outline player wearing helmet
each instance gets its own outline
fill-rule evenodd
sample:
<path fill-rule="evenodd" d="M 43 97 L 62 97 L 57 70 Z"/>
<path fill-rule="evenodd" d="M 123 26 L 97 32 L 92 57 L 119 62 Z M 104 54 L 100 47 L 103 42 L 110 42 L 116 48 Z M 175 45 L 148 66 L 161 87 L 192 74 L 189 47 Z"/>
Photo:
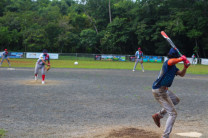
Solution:
<path fill-rule="evenodd" d="M 155 82 L 153 83 L 152 90 L 153 94 L 155 98 L 160 104 L 162 107 L 162 109 L 157 113 L 153 115 L 152 116 L 152 117 L 155 123 L 159 128 L 160 126 L 160 119 L 162 119 L 167 113 L 168 115 L 168 120 L 167 118 L 165 129 L 162 138 L 169 138 L 169 136 L 172 130 L 177 114 L 176 110 L 174 106 L 178 104 L 180 100 L 179 99 L 175 94 L 168 89 L 171 86 L 174 79 L 176 75 L 178 75 L 182 77 L 186 74 L 186 71 L 190 64 L 186 57 L 187 56 L 183 56 L 179 57 L 179 55 L 177 51 L 173 48 L 171 48 L 168 54 L 168 60 L 165 61 L 163 65 L 159 75 Z M 181 62 L 182 61 L 184 62 L 184 66 L 183 70 L 180 71 L 176 66 L 177 63 Z"/>

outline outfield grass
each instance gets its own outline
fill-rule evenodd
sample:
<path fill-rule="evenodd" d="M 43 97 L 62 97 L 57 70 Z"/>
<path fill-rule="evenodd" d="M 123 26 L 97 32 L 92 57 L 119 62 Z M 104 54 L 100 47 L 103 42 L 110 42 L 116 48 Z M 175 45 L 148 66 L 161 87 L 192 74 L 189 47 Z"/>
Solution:
<path fill-rule="evenodd" d="M 5 133 L 8 132 L 3 129 L 0 129 L 0 138 L 4 138 L 2 137 L 6 136 Z"/>
<path fill-rule="evenodd" d="M 78 60 L 79 65 L 74 65 L 74 62 L 77 60 L 69 60 L 63 59 L 65 60 L 51 60 L 51 67 L 54 68 L 80 68 L 99 69 L 127 69 L 132 70 L 134 65 L 134 62 L 126 61 L 128 62 L 110 61 L 94 61 L 96 60 L 90 61 L 82 60 Z M 30 67 L 34 68 L 36 63 L 37 59 L 10 59 L 12 67 Z M 208 74 L 208 66 L 206 65 L 191 65 L 187 71 L 187 73 L 192 74 Z M 144 69 L 147 70 L 153 70 L 158 71 L 161 69 L 162 65 L 162 63 L 144 63 Z M 183 64 L 177 64 L 178 69 L 182 69 L 183 68 Z M 5 60 L 2 66 L 3 67 L 8 67 L 8 65 L 6 61 Z M 137 66 L 138 71 L 139 70 L 141 70 L 141 67 L 139 63 Z"/>

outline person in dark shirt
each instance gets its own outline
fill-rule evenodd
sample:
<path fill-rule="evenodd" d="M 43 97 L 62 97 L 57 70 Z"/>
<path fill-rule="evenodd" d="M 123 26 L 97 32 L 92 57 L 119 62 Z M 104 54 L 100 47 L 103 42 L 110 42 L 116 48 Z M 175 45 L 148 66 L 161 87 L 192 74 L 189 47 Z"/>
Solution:
<path fill-rule="evenodd" d="M 169 138 L 169 136 L 172 130 L 177 114 L 176 110 L 174 106 L 178 104 L 180 100 L 179 99 L 175 94 L 168 89 L 171 86 L 174 79 L 176 75 L 178 75 L 182 77 L 186 74 L 186 71 L 190 64 L 190 63 L 184 55 L 180 57 L 179 56 L 178 52 L 173 48 L 171 48 L 168 54 L 168 60 L 167 60 L 164 62 L 161 70 L 158 77 L 152 86 L 152 91 L 155 99 L 159 102 L 162 107 L 162 109 L 157 113 L 152 115 L 152 117 L 155 123 L 159 128 L 160 126 L 160 118 L 161 120 L 164 116 L 164 115 L 168 113 L 168 120 L 167 118 L 165 129 L 162 138 Z M 177 63 L 181 62 L 182 60 L 184 63 L 184 68 L 180 71 L 176 66 Z"/>

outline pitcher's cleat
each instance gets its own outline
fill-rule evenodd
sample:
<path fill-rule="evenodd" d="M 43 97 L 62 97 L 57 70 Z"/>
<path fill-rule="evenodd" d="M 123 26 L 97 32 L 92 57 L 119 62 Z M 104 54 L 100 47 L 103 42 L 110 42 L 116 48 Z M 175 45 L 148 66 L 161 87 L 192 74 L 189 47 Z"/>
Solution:
<path fill-rule="evenodd" d="M 160 118 L 157 112 L 156 114 L 152 115 L 152 117 L 155 123 L 159 128 L 160 126 Z"/>
<path fill-rule="evenodd" d="M 45 84 L 45 81 L 42 81 L 42 84 Z"/>
<path fill-rule="evenodd" d="M 38 79 L 37 75 L 36 77 L 35 75 L 35 81 L 39 80 Z"/>
<path fill-rule="evenodd" d="M 135 70 L 131 70 L 134 72 L 135 72 Z"/>

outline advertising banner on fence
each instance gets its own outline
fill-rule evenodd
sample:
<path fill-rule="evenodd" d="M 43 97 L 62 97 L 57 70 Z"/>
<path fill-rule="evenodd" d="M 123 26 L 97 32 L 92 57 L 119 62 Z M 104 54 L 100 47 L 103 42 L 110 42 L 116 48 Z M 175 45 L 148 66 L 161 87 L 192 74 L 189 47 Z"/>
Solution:
<path fill-rule="evenodd" d="M 43 53 L 31 53 L 27 52 L 26 54 L 26 58 L 39 58 L 39 56 Z M 50 57 L 50 59 L 58 59 L 59 55 L 60 54 L 54 53 L 48 53 Z"/>
<path fill-rule="evenodd" d="M 9 59 L 10 58 L 23 58 L 23 52 L 8 52 Z M 3 52 L 0 52 L 0 59 L 2 56 Z"/>
<path fill-rule="evenodd" d="M 161 63 L 163 58 L 160 56 L 143 56 L 143 62 L 152 62 Z M 135 57 L 133 55 L 131 58 L 130 56 L 130 61 L 135 61 Z"/>
<path fill-rule="evenodd" d="M 125 61 L 126 59 L 126 57 L 125 56 L 121 56 L 107 55 L 101 55 L 101 60 L 115 61 Z"/>
<path fill-rule="evenodd" d="M 23 58 L 23 52 L 10 52 L 10 53 L 9 57 L 12 58 Z"/>
<path fill-rule="evenodd" d="M 202 58 L 201 60 L 201 64 L 204 65 L 208 65 L 208 59 L 206 59 Z"/>
<path fill-rule="evenodd" d="M 194 63 L 192 58 L 188 58 L 187 56 L 187 58 L 190 62 L 192 64 L 197 64 L 198 62 L 197 58 L 196 58 Z M 165 61 L 169 58 L 166 57 L 164 57 L 164 61 Z M 178 62 L 181 63 L 185 63 L 183 62 Z"/>
<path fill-rule="evenodd" d="M 101 60 L 101 55 L 95 55 L 94 59 L 97 60 Z"/>
<path fill-rule="evenodd" d="M 152 62 L 161 63 L 162 61 L 162 57 L 160 56 L 144 56 L 143 59 L 144 62 Z"/>

